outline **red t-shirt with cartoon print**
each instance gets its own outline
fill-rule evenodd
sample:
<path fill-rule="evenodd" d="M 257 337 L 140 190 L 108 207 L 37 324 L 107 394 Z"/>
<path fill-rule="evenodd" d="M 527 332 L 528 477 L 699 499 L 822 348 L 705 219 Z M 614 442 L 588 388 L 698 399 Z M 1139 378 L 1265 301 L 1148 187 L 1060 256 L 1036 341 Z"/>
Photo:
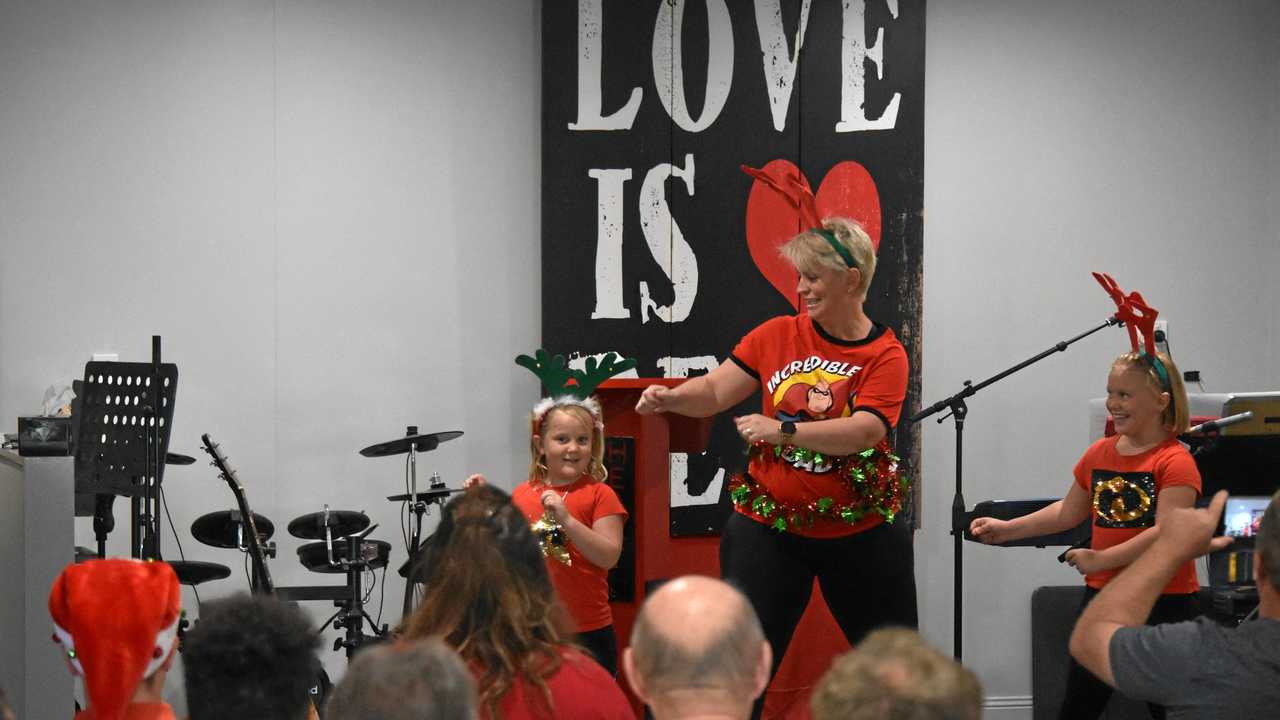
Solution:
<path fill-rule="evenodd" d="M 851 416 L 854 412 L 868 412 L 880 419 L 889 433 L 896 425 L 907 388 L 908 361 L 906 352 L 890 328 L 875 323 L 866 338 L 854 341 L 836 339 L 811 320 L 807 314 L 772 318 L 748 333 L 733 350 L 730 359 L 760 382 L 762 391 L 762 414 L 773 419 L 802 422 Z M 755 453 L 747 472 L 780 503 L 809 503 L 828 496 L 840 505 L 854 500 L 850 487 L 829 462 L 798 461 L 769 452 Z M 853 525 L 837 519 L 820 518 L 812 525 L 791 526 L 787 531 L 803 536 L 821 538 L 846 536 L 874 527 L 884 520 L 878 513 L 871 513 Z M 747 506 L 737 510 L 750 518 L 768 524 L 768 520 L 752 512 Z"/>
<path fill-rule="evenodd" d="M 1201 491 L 1201 478 L 1193 458 L 1184 446 L 1172 436 L 1154 447 L 1136 455 L 1122 455 L 1115 449 L 1120 435 L 1099 439 L 1085 451 L 1073 470 L 1075 481 L 1090 496 L 1092 523 L 1092 550 L 1102 550 L 1123 543 L 1155 525 L 1159 493 L 1168 487 L 1185 486 L 1193 488 L 1198 496 Z M 1198 592 L 1199 586 L 1193 561 L 1187 561 L 1161 592 L 1165 594 L 1184 594 Z M 1104 587 L 1122 569 L 1115 569 L 1086 575 L 1086 585 L 1096 589 Z"/>
<path fill-rule="evenodd" d="M 608 570 L 592 564 L 570 540 L 567 546 L 571 564 L 567 565 L 552 557 L 545 558 L 547 569 L 557 593 L 574 620 L 579 633 L 600 629 L 613 624 L 608 598 Z M 545 490 L 550 489 L 561 495 L 569 514 L 588 527 L 592 527 L 599 519 L 612 515 L 622 515 L 624 522 L 629 515 L 615 492 L 606 484 L 586 475 L 567 485 L 554 486 L 533 480 L 523 483 L 515 489 L 512 495 L 513 503 L 533 525 L 545 514 L 540 498 Z"/>

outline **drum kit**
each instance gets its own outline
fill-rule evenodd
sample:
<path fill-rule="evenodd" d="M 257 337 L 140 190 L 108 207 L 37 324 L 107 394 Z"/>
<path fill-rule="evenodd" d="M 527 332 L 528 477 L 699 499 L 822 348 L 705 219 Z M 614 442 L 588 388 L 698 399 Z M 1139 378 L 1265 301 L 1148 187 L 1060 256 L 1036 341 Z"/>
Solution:
<path fill-rule="evenodd" d="M 346 632 L 333 643 L 334 651 L 345 648 L 349 660 L 364 644 L 377 641 L 388 633 L 388 625 L 379 626 L 366 611 L 365 574 L 389 566 L 392 543 L 368 537 L 377 527 L 364 512 L 334 509 L 325 504 L 322 510 L 298 516 L 287 524 L 287 533 L 306 542 L 297 548 L 298 561 L 311 572 L 346 576 L 346 585 L 273 587 L 265 567 L 254 562 L 250 586 L 256 592 L 269 592 L 286 601 L 332 601 L 339 610 L 320 627 L 322 633 L 329 625 Z M 417 426 L 408 426 L 406 436 L 369 446 L 358 452 L 367 458 L 406 455 L 406 493 L 388 496 L 387 500 L 402 503 L 410 514 L 412 534 L 407 537 L 407 558 L 399 573 L 407 578 L 402 617 L 410 617 L 420 575 L 413 571 L 422 545 L 423 518 L 433 503 L 441 505 L 459 489 L 445 487 L 438 474 L 433 474 L 428 487 L 419 490 L 416 472 L 417 453 L 434 450 L 439 444 L 462 436 L 462 431 L 419 434 Z M 239 502 L 240 510 L 210 512 L 196 519 L 190 529 L 196 540 L 211 547 L 238 550 L 250 557 L 275 558 L 274 523 L 268 518 L 248 510 L 247 502 Z M 231 569 L 223 564 L 197 561 L 171 561 L 181 583 L 193 586 L 231 576 Z M 209 444 L 217 466 L 236 488 L 234 472 L 224 468 L 215 444 Z M 256 544 L 249 528 L 256 527 Z M 373 634 L 364 633 L 366 621 Z M 246 522 L 246 512 L 252 515 L 252 522 Z M 245 500 L 239 491 L 237 501 Z"/>

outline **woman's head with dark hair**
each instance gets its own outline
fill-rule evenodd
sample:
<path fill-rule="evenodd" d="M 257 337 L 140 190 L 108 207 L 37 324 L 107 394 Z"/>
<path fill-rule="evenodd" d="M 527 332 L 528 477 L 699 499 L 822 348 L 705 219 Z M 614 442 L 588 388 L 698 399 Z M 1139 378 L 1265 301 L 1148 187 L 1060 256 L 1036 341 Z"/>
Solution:
<path fill-rule="evenodd" d="M 442 637 L 477 671 L 480 699 L 491 712 L 519 675 L 546 691 L 545 679 L 559 669 L 559 649 L 571 635 L 566 613 L 558 602 L 539 547 L 524 516 L 511 502 L 508 494 L 490 485 L 479 485 L 454 498 L 444 509 L 442 519 L 426 551 L 425 593 L 421 605 L 405 626 L 405 634 L 411 639 Z"/>
<path fill-rule="evenodd" d="M 268 597 L 241 594 L 202 605 L 199 619 L 185 637 L 182 650 L 185 683 L 191 720 L 249 717 L 265 720 L 300 720 L 307 717 L 312 686 L 319 666 L 316 651 L 319 641 L 311 621 L 299 608 Z"/>

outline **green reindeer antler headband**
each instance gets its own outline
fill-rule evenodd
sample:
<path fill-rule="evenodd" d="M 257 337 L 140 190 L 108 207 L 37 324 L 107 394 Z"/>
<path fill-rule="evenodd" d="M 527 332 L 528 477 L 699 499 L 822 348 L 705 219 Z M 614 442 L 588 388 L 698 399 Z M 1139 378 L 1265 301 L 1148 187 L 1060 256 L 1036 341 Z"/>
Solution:
<path fill-rule="evenodd" d="M 532 357 L 522 354 L 515 358 L 516 364 L 526 367 L 538 377 L 549 394 L 533 408 L 533 420 L 535 433 L 546 413 L 553 408 L 566 405 L 577 405 L 589 411 L 598 426 L 603 423 L 602 413 L 598 402 L 589 396 L 604 380 L 637 366 L 636 358 L 625 358 L 612 351 L 604 354 L 599 360 L 593 357 L 586 358 L 583 370 L 569 368 L 563 355 L 551 355 L 544 349 L 538 349 Z"/>

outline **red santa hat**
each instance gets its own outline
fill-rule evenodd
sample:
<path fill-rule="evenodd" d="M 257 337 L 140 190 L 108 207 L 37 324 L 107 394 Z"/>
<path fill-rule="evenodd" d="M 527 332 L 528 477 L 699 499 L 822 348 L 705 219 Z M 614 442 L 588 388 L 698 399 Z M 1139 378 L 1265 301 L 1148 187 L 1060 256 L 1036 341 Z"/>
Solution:
<path fill-rule="evenodd" d="M 139 682 L 159 670 L 176 646 L 181 607 L 180 585 L 172 568 L 166 563 L 117 558 L 86 561 L 67 566 L 53 584 L 49 598 L 49 609 L 54 625 L 54 641 L 61 645 L 74 671 L 83 677 L 90 706 L 98 720 L 116 720 L 122 716 Z"/>

